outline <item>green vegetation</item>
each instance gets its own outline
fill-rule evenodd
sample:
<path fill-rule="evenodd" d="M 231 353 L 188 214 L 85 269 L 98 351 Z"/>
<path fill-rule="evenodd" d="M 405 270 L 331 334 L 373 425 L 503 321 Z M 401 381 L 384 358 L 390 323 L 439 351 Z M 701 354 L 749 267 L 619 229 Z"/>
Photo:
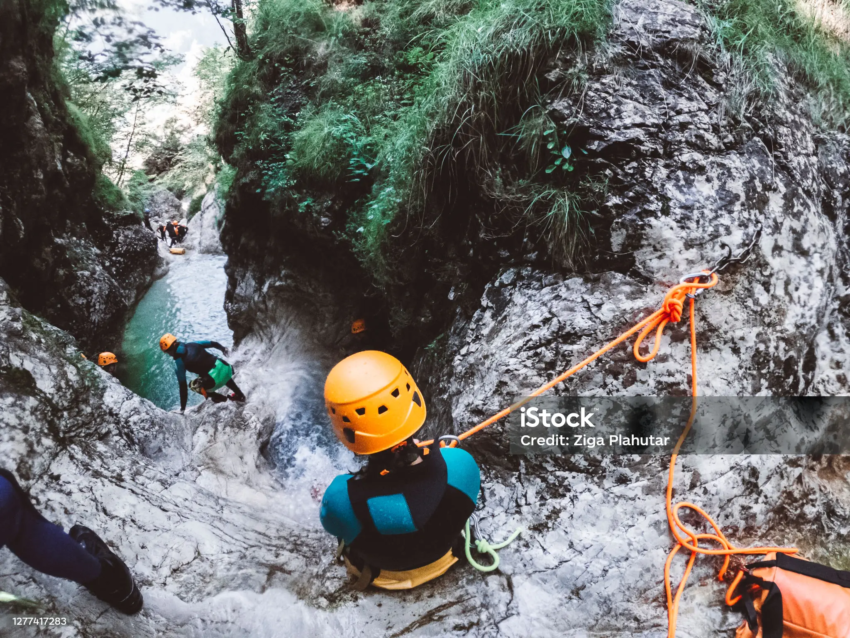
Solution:
<path fill-rule="evenodd" d="M 99 173 L 96 178 L 93 194 L 93 198 L 97 206 L 106 211 L 111 212 L 118 212 L 129 209 L 129 205 L 123 191 L 118 187 L 103 173 Z"/>
<path fill-rule="evenodd" d="M 227 199 L 235 179 L 236 173 L 237 172 L 235 167 L 225 164 L 220 169 L 215 178 L 215 185 L 217 196 L 222 203 Z"/>
<path fill-rule="evenodd" d="M 268 201 L 274 216 L 303 215 L 331 197 L 344 216 L 335 236 L 354 252 L 382 287 L 404 282 L 398 264 L 410 259 L 412 241 L 439 240 L 439 224 L 462 224 L 473 213 L 493 236 L 505 237 L 521 225 L 533 241 L 543 241 L 548 256 L 564 267 L 574 266 L 590 228 L 588 220 L 606 191 L 605 179 L 589 172 L 581 142 L 553 124 L 546 109 L 553 96 L 576 94 L 582 90 L 588 49 L 604 40 L 610 21 L 610 0 L 369 0 L 357 6 L 312 0 L 259 0 L 252 6 L 250 57 L 238 60 L 226 83 L 227 96 L 214 125 L 218 147 L 252 189 Z M 850 57 L 847 32 L 843 38 L 802 11 L 795 0 L 692 0 L 703 10 L 715 30 L 719 50 L 729 57 L 741 81 L 739 104 L 743 110 L 772 94 L 781 63 L 786 65 L 811 93 L 813 116 L 825 125 L 843 127 L 850 108 Z M 562 61 L 560 79 L 550 80 L 542 76 L 556 57 Z M 840 8 L 850 17 L 848 0 L 841 0 Z"/>
<path fill-rule="evenodd" d="M 156 189 L 156 186 L 152 184 L 150 179 L 144 171 L 138 170 L 134 170 L 126 181 L 124 188 L 130 209 L 138 214 L 142 214 L 150 197 Z"/>
<path fill-rule="evenodd" d="M 217 124 L 217 140 L 231 162 L 248 170 L 260 168 L 261 191 L 273 206 L 303 210 L 324 191 L 337 194 L 350 202 L 343 238 L 382 284 L 391 282 L 394 270 L 389 237 L 397 229 L 423 228 L 456 204 L 435 190 L 452 190 L 465 180 L 481 186 L 475 198 L 486 201 L 497 217 L 528 216 L 529 221 L 558 217 L 564 206 L 547 195 L 553 189 L 577 190 L 570 197 L 569 229 L 580 227 L 583 179 L 568 177 L 568 170 L 549 171 L 538 148 L 547 146 L 543 127 L 521 127 L 530 108 L 542 120 L 539 69 L 561 49 L 580 51 L 604 37 L 610 18 L 607 0 L 431 0 L 420 3 L 386 0 L 343 9 L 315 0 L 260 0 L 255 6 L 252 48 L 256 58 L 238 63 L 229 80 L 227 108 Z M 554 252 L 570 263 L 577 243 L 571 240 Z M 291 109 L 293 99 L 303 100 L 301 109 Z M 308 189 L 322 189 L 313 196 Z"/>
<path fill-rule="evenodd" d="M 198 195 L 191 200 L 188 209 L 187 219 L 190 220 L 197 214 L 201 211 L 204 195 Z"/>
<path fill-rule="evenodd" d="M 841 0 L 826 5 L 810 0 L 729 0 L 720 4 L 694 0 L 708 15 L 722 50 L 730 55 L 737 66 L 742 70 L 745 79 L 739 97 L 739 106 L 745 107 L 752 99 L 771 95 L 776 87 L 776 61 L 782 62 L 811 91 L 813 116 L 825 126 L 846 128 L 850 111 L 850 1 Z M 834 22 L 820 18 L 815 7 L 829 7 L 833 13 Z"/>
<path fill-rule="evenodd" d="M 67 102 L 66 104 L 70 120 L 83 144 L 90 152 L 95 164 L 96 169 L 99 170 L 112 159 L 112 155 L 111 148 L 101 132 L 93 124 L 90 118 L 73 103 Z"/>

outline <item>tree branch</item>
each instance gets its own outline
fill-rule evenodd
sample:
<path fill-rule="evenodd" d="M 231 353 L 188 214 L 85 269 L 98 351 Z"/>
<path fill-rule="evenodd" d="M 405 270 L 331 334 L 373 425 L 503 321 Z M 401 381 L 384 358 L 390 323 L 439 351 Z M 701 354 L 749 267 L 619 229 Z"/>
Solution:
<path fill-rule="evenodd" d="M 239 57 L 239 52 L 234 46 L 225 28 L 220 21 L 217 13 L 215 9 L 212 4 L 211 0 L 205 0 L 214 18 L 218 24 L 226 38 L 228 43 L 229 48 Z"/>

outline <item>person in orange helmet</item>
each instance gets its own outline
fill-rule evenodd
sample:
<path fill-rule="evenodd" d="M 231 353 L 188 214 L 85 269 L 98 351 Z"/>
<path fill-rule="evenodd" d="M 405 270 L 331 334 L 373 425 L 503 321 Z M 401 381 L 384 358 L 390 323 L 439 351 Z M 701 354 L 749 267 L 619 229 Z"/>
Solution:
<path fill-rule="evenodd" d="M 327 412 L 337 437 L 349 450 L 367 459 L 360 473 L 337 476 L 325 492 L 321 507 L 321 522 L 325 530 L 339 539 L 348 572 L 358 578 L 358 589 L 370 585 L 387 589 L 403 589 L 415 587 L 445 573 L 461 556 L 461 532 L 476 506 L 480 488 L 480 471 L 472 456 L 461 448 L 442 448 L 437 444 L 421 449 L 414 437 L 426 421 L 426 406 L 420 391 L 410 374 L 397 358 L 380 351 L 363 351 L 348 357 L 336 365 L 327 377 L 324 393 Z"/>
<path fill-rule="evenodd" d="M 111 352 L 103 352 L 98 355 L 97 365 L 114 376 L 117 371 L 118 360 L 115 354 Z"/>
<path fill-rule="evenodd" d="M 233 379 L 235 372 L 233 366 L 226 361 L 208 352 L 207 348 L 215 348 L 227 356 L 227 348 L 215 341 L 180 342 L 174 335 L 167 333 L 160 338 L 159 343 L 160 349 L 174 359 L 180 394 L 180 413 L 184 411 L 187 404 L 189 387 L 200 394 L 206 399 L 210 399 L 215 403 L 227 401 L 245 402 L 246 397 Z M 220 395 L 215 391 L 226 386 L 233 392 L 228 396 Z M 186 371 L 199 375 L 191 384 L 187 384 Z"/>

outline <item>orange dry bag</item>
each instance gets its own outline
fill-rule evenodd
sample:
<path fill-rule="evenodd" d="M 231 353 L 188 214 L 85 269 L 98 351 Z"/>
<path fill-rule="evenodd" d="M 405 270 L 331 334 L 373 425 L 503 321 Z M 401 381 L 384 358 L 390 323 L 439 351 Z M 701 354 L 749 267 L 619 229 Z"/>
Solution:
<path fill-rule="evenodd" d="M 850 638 L 850 571 L 843 571 L 780 553 L 766 555 L 764 560 L 747 566 L 744 577 L 736 589 L 743 594 L 740 599 L 747 617 L 736 633 L 736 638 Z"/>

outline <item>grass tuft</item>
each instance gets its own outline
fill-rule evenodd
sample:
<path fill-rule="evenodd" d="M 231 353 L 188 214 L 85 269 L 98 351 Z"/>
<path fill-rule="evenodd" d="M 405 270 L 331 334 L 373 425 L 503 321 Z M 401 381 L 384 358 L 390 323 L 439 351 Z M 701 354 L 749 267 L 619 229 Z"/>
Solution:
<path fill-rule="evenodd" d="M 507 236 L 522 224 L 543 239 L 554 260 L 567 266 L 576 264 L 576 251 L 586 238 L 586 218 L 606 186 L 589 176 L 579 144 L 566 131 L 556 130 L 545 109 L 544 70 L 564 51 L 578 61 L 558 87 L 566 92 L 581 90 L 586 50 L 604 41 L 610 22 L 611 0 L 370 0 L 341 9 L 321 0 L 256 0 L 252 22 L 252 46 L 257 58 L 238 63 L 229 77 L 227 95 L 215 136 L 224 155 L 271 205 L 294 215 L 305 214 L 311 203 L 331 194 L 344 219 L 335 229 L 383 288 L 404 280 L 399 264 L 409 261 L 412 243 L 439 237 L 439 224 L 462 226 L 472 210 L 494 235 Z M 825 125 L 845 128 L 850 105 L 850 61 L 847 43 L 831 23 L 796 3 L 834 3 L 846 12 L 849 0 L 694 0 L 712 24 L 720 50 L 742 71 L 741 105 L 745 110 L 776 91 L 778 63 L 786 65 L 809 90 L 813 113 Z"/>
<path fill-rule="evenodd" d="M 744 77 L 738 102 L 740 109 L 751 108 L 774 94 L 777 88 L 778 63 L 786 65 L 792 74 L 809 90 L 812 116 L 824 127 L 846 130 L 850 113 L 850 43 L 829 29 L 817 11 L 809 10 L 811 3 L 823 4 L 825 0 L 727 0 L 719 5 L 705 0 L 697 0 L 697 4 L 708 15 L 720 47 L 743 72 Z M 850 16 L 846 0 L 828 2 L 841 15 Z"/>

